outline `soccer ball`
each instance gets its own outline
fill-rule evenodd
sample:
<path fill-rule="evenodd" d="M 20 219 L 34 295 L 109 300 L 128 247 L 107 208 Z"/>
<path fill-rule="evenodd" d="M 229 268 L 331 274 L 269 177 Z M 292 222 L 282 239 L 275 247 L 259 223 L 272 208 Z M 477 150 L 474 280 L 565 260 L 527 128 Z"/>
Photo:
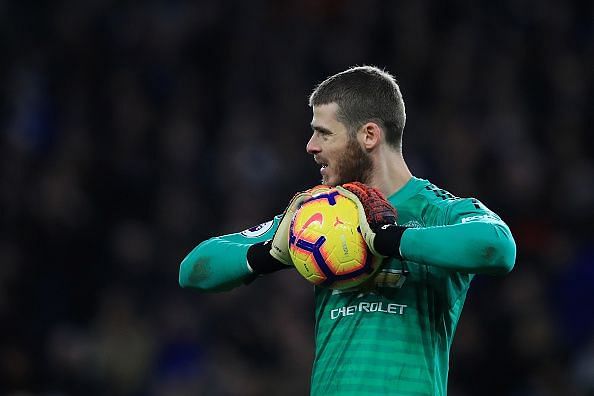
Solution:
<path fill-rule="evenodd" d="M 316 285 L 334 289 L 346 289 L 356 287 L 371 277 L 379 266 L 381 260 L 374 257 L 370 252 L 360 232 L 357 207 L 353 201 L 339 193 L 335 188 L 328 188 L 317 192 L 313 197 L 303 203 L 294 216 L 291 223 L 289 233 L 289 253 L 295 267 L 305 279 Z"/>

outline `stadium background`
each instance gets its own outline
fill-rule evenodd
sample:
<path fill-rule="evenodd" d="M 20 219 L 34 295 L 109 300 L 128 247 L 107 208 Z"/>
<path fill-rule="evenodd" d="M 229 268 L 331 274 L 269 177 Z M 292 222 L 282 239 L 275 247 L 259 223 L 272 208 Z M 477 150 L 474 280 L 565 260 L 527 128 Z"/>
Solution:
<path fill-rule="evenodd" d="M 306 99 L 316 82 L 353 64 L 373 64 L 389 69 L 400 82 L 408 110 L 404 152 L 413 172 L 461 196 L 474 195 L 503 216 L 514 232 L 519 249 L 516 269 L 505 278 L 478 277 L 471 289 L 454 344 L 449 386 L 451 395 L 594 395 L 594 243 L 594 173 L 591 137 L 594 110 L 594 10 L 588 1 L 523 0 L 430 2 L 348 1 L 95 1 L 0 1 L 0 395 L 306 395 L 313 348 L 313 289 L 294 274 L 278 274 L 227 294 L 203 295 L 177 287 L 178 263 L 198 242 L 210 236 L 244 229 L 280 213 L 294 192 L 318 183 L 318 169 L 305 151 L 311 116 Z"/>

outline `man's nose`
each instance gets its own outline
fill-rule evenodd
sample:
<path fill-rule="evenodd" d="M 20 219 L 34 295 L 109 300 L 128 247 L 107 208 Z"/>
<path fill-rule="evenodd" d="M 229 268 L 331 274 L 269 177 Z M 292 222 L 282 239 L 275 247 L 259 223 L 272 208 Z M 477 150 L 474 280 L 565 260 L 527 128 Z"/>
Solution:
<path fill-rule="evenodd" d="M 320 152 L 321 150 L 318 143 L 317 144 L 317 139 L 315 139 L 315 135 L 312 135 L 308 142 L 306 146 L 306 149 L 307 153 L 312 154 L 316 154 Z"/>

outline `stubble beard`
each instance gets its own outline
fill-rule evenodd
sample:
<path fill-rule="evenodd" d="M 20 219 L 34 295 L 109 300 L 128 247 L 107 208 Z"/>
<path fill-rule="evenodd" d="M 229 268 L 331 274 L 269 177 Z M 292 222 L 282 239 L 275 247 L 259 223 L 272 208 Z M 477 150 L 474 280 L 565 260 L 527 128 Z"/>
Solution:
<path fill-rule="evenodd" d="M 373 166 L 372 160 L 370 155 L 362 149 L 358 141 L 354 138 L 349 138 L 345 152 L 342 158 L 339 159 L 336 164 L 336 173 L 338 176 L 337 181 L 332 185 L 340 185 L 350 182 L 357 181 L 365 184 L 369 184 L 371 177 Z"/>

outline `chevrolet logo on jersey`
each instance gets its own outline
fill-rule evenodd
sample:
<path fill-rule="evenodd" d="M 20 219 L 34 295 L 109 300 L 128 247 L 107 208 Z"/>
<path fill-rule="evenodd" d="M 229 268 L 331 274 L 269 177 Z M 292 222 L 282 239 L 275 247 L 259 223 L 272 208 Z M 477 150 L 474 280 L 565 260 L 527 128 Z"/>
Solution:
<path fill-rule="evenodd" d="M 360 302 L 357 304 L 338 308 L 330 310 L 330 317 L 332 321 L 340 317 L 355 315 L 358 312 L 371 313 L 375 312 L 396 315 L 404 315 L 406 305 L 394 303 L 374 302 Z"/>
<path fill-rule="evenodd" d="M 357 293 L 357 299 L 372 295 L 382 294 L 379 291 L 380 288 L 401 288 L 406 279 L 407 271 L 392 269 L 382 269 L 372 280 L 356 288 L 343 290 L 333 290 L 332 295 L 336 295 L 346 293 Z M 359 301 L 357 304 L 335 308 L 330 311 L 330 318 L 333 320 L 342 317 L 354 315 L 359 312 L 364 313 L 381 313 L 397 315 L 404 315 L 407 305 L 392 303 Z"/>

